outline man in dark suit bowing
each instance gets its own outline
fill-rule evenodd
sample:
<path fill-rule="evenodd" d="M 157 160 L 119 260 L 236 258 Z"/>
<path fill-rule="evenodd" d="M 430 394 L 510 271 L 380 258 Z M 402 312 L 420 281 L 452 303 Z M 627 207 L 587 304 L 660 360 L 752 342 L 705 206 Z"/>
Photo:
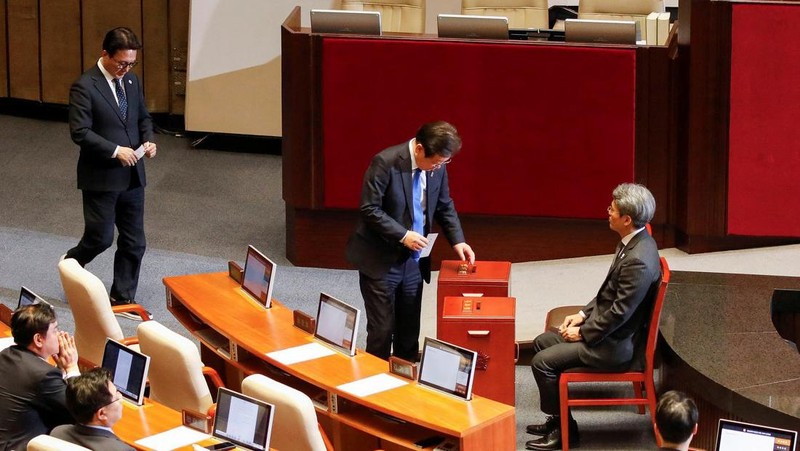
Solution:
<path fill-rule="evenodd" d="M 128 28 L 121 27 L 110 30 L 104 37 L 100 59 L 72 85 L 70 95 L 69 122 L 72 140 L 81 147 L 77 167 L 77 184 L 82 193 L 85 228 L 80 242 L 66 253 L 66 258 L 75 258 L 83 267 L 112 245 L 115 225 L 119 233 L 114 261 L 114 274 L 110 292 L 113 305 L 133 303 L 136 294 L 140 268 L 146 245 L 144 229 L 144 188 L 146 184 L 143 156 L 154 158 L 157 151 L 156 145 L 151 142 L 153 133 L 152 122 L 144 101 L 142 87 L 137 77 L 129 71 L 137 64 L 137 51 L 142 47 L 136 35 Z"/>
<path fill-rule="evenodd" d="M 460 259 L 474 263 L 476 257 L 470 246 L 466 243 L 459 219 L 449 192 L 446 166 L 461 147 L 461 140 L 455 128 L 447 122 L 439 121 L 422 125 L 411 140 L 386 149 L 375 156 L 365 174 L 362 189 L 359 225 L 347 244 L 346 257 L 359 271 L 360 288 L 365 304 L 367 319 L 367 352 L 387 360 L 391 354 L 406 360 L 414 361 L 418 355 L 422 290 L 423 280 L 430 282 L 430 258 L 420 258 L 419 252 L 428 245 L 427 235 L 434 220 L 438 223 Z"/>
<path fill-rule="evenodd" d="M 574 367 L 617 368 L 629 365 L 634 357 L 634 345 L 648 318 L 661 276 L 657 244 L 644 228 L 655 213 L 655 199 L 646 187 L 635 184 L 621 184 L 614 189 L 612 204 L 607 208 L 609 227 L 622 238 L 606 278 L 594 298 L 579 313 L 565 317 L 558 333 L 547 332 L 537 336 L 533 343 L 534 355 L 531 368 L 540 392 L 541 411 L 550 416 L 543 424 L 529 425 L 526 432 L 543 437 L 526 442 L 526 448 L 534 450 L 555 450 L 562 449 L 559 412 L 559 374 L 565 370 Z M 569 421 L 571 446 L 579 440 L 577 425 L 570 415 Z"/>

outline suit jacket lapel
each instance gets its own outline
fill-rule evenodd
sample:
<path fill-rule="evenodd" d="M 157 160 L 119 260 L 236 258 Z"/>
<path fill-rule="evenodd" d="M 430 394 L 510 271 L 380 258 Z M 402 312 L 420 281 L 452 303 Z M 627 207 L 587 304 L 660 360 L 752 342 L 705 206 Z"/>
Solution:
<path fill-rule="evenodd" d="M 407 143 L 399 150 L 398 161 L 397 165 L 402 177 L 402 182 L 404 194 L 405 196 L 407 209 L 409 213 L 409 224 L 406 225 L 409 229 L 413 223 L 413 186 L 411 164 L 410 156 Z"/>
<path fill-rule="evenodd" d="M 117 117 L 122 121 L 123 121 L 122 115 L 114 93 L 112 92 L 108 82 L 100 69 L 95 66 L 93 77 L 95 87 L 116 113 Z M 124 88 L 127 96 L 127 89 L 125 89 L 125 80 L 123 76 L 123 90 Z"/>

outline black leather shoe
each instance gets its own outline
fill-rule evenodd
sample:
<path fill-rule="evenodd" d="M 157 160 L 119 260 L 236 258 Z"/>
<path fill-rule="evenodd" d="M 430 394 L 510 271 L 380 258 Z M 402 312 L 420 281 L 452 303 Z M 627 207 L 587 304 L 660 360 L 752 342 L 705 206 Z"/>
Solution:
<path fill-rule="evenodd" d="M 541 436 L 546 435 L 550 432 L 555 428 L 559 427 L 559 423 L 560 419 L 554 416 L 548 416 L 544 423 L 538 424 L 531 424 L 526 427 L 526 431 L 528 434 L 539 435 Z"/>
<path fill-rule="evenodd" d="M 538 451 L 561 450 L 562 448 L 561 433 L 560 427 L 557 427 L 546 435 L 536 440 L 531 440 L 526 442 L 526 449 Z M 579 447 L 580 439 L 577 427 L 574 431 L 570 427 L 569 440 L 569 444 L 571 448 Z"/>

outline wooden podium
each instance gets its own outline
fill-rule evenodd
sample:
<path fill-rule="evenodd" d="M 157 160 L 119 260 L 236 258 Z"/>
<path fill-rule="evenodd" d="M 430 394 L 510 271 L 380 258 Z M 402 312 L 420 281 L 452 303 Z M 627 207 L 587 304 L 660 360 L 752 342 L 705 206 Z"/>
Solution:
<path fill-rule="evenodd" d="M 515 402 L 515 297 L 445 297 L 443 315 L 437 338 L 478 352 L 478 364 L 475 372 L 474 393 L 487 398 L 513 406 Z"/>

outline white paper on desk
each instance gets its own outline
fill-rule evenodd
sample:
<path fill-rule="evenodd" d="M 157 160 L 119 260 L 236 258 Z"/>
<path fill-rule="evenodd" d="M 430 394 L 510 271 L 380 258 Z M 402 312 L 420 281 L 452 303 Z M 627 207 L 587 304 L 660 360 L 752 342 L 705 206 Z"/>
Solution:
<path fill-rule="evenodd" d="M 287 365 L 315 359 L 331 355 L 332 355 L 336 352 L 318 343 L 311 343 L 268 353 L 266 355 L 282 364 Z"/>
<path fill-rule="evenodd" d="M 3 337 L 5 338 L 0 338 L 0 351 L 1 351 L 15 344 L 13 337 Z"/>
<path fill-rule="evenodd" d="M 385 373 L 383 373 L 352 382 L 343 384 L 336 388 L 359 397 L 363 397 L 399 387 L 409 384 L 408 382 Z"/>
<path fill-rule="evenodd" d="M 163 451 L 171 450 L 189 445 L 203 440 L 210 439 L 209 435 L 193 429 L 184 426 L 180 426 L 136 441 L 135 444 L 158 451 L 165 450 Z"/>
<path fill-rule="evenodd" d="M 143 145 L 141 145 L 136 149 L 135 149 L 134 153 L 137 158 L 137 160 L 142 158 L 144 155 L 145 154 L 145 150 Z"/>
<path fill-rule="evenodd" d="M 438 236 L 438 233 L 429 233 L 426 238 L 428 239 L 428 245 L 420 251 L 420 258 L 424 258 L 429 256 L 432 250 L 434 244 Z"/>

